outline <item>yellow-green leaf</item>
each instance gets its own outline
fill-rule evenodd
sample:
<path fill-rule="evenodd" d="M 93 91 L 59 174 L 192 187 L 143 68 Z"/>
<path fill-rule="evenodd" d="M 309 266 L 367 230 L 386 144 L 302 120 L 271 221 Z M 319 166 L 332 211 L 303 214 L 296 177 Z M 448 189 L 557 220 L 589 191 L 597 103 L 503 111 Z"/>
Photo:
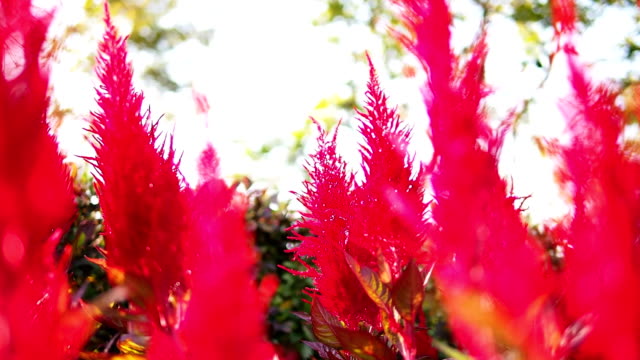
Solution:
<path fill-rule="evenodd" d="M 347 262 L 351 269 L 358 279 L 368 296 L 382 309 L 388 310 L 390 304 L 391 296 L 388 286 L 384 284 L 380 277 L 375 271 L 368 267 L 360 265 L 352 256 L 345 252 L 344 254 Z"/>
<path fill-rule="evenodd" d="M 396 355 L 395 354 L 380 337 L 375 336 L 363 330 L 357 331 L 344 328 L 338 328 L 336 331 L 336 335 L 343 347 L 359 359 L 366 360 L 396 360 Z"/>
<path fill-rule="evenodd" d="M 321 305 L 320 301 L 317 299 L 313 299 L 311 309 L 311 315 L 312 331 L 317 340 L 326 345 L 337 349 L 341 348 L 341 344 L 335 333 L 336 329 L 340 328 L 341 326 L 337 318 Z"/>

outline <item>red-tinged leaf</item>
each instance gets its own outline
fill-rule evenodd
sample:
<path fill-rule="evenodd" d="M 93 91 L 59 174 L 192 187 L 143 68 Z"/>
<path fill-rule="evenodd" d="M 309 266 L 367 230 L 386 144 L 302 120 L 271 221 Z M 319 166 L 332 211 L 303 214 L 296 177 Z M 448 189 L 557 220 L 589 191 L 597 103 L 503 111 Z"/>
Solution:
<path fill-rule="evenodd" d="M 334 330 L 337 337 L 345 350 L 349 351 L 358 358 L 364 360 L 396 360 L 396 354 L 385 344 L 387 343 L 380 338 L 362 330 L 357 331 L 344 328 L 338 328 Z"/>
<path fill-rule="evenodd" d="M 345 360 L 343 356 L 336 350 L 322 343 L 318 342 L 303 341 L 303 343 L 313 350 L 318 352 L 319 356 L 324 359 L 331 360 Z"/>
<path fill-rule="evenodd" d="M 313 300 L 311 308 L 311 315 L 312 331 L 317 340 L 328 346 L 338 349 L 342 347 L 340 342 L 337 337 L 335 330 L 342 327 L 338 319 L 327 310 L 320 302 L 317 298 Z"/>
<path fill-rule="evenodd" d="M 393 305 L 397 310 L 403 319 L 408 322 L 413 323 L 417 309 L 419 309 L 422 303 L 424 296 L 424 278 L 415 261 L 411 260 L 394 285 L 391 292 L 392 301 Z"/>
<path fill-rule="evenodd" d="M 311 317 L 308 313 L 304 312 L 292 312 L 291 314 L 296 316 L 302 320 L 306 322 L 311 322 Z"/>
<path fill-rule="evenodd" d="M 385 310 L 389 308 L 391 298 L 389 288 L 384 283 L 378 274 L 370 268 L 365 266 L 361 266 L 352 256 L 345 252 L 344 255 L 347 263 L 357 278 L 367 294 L 376 305 Z"/>

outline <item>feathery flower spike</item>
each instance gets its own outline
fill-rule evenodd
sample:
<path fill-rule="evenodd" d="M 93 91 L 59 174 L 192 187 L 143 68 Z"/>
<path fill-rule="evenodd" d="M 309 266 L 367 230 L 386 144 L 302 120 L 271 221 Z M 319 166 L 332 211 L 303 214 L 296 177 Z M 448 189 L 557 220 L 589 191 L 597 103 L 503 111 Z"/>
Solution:
<path fill-rule="evenodd" d="M 48 63 L 40 57 L 53 13 L 32 14 L 33 3 L 26 0 L 3 0 L 0 4 L 0 102 L 0 358 L 7 360 L 70 360 L 76 358 L 81 347 L 91 333 L 91 319 L 80 310 L 71 310 L 66 271 L 69 259 L 66 252 L 58 262 L 54 258 L 54 252 L 62 234 L 72 222 L 75 208 L 72 181 L 54 138 L 49 132 L 46 115 L 49 104 L 49 82 Z"/>
<path fill-rule="evenodd" d="M 128 59 L 125 37 L 120 36 L 111 21 L 107 4 L 105 2 L 105 17 L 106 31 L 100 44 L 96 71 L 101 82 L 97 92 L 100 111 L 92 113 L 91 131 L 95 134 L 94 147 L 97 155 L 90 161 L 97 167 L 96 186 L 104 216 L 107 265 L 112 273 L 123 272 L 125 280 L 134 282 L 147 309 L 151 319 L 162 328 L 176 327 L 175 309 L 169 298 L 180 298 L 185 295 L 188 280 L 183 262 L 183 244 L 188 228 L 189 217 L 187 199 L 178 176 L 174 150 L 170 143 L 167 150 L 164 142 L 159 141 L 158 122 L 151 121 L 149 111 L 142 111 L 143 95 L 134 89 L 132 81 L 133 70 Z"/>
<path fill-rule="evenodd" d="M 190 203 L 193 210 L 193 228 L 188 245 L 185 249 L 185 262 L 190 265 L 192 276 L 190 298 L 180 327 L 173 334 L 157 333 L 152 339 L 147 355 L 149 360 L 210 359 L 214 360 L 243 359 L 270 360 L 274 358 L 274 348 L 266 339 L 266 322 L 263 302 L 255 282 L 253 270 L 257 259 L 253 245 L 253 239 L 246 229 L 245 218 L 247 204 L 246 199 L 229 186 L 219 177 L 218 162 L 214 149 L 210 144 L 202 154 L 200 160 L 200 170 L 201 182 L 192 197 Z M 217 326 L 211 327 L 213 321 Z"/>
<path fill-rule="evenodd" d="M 454 333 L 460 344 L 474 356 L 488 358 L 498 356 L 500 347 L 517 347 L 531 358 L 545 358 L 552 349 L 545 348 L 545 329 L 556 326 L 542 321 L 548 318 L 544 304 L 551 291 L 549 277 L 544 276 L 544 251 L 530 237 L 504 181 L 498 174 L 497 162 L 505 127 L 493 131 L 487 123 L 481 101 L 488 92 L 482 78 L 487 48 L 483 31 L 473 46 L 467 61 L 463 63 L 453 55 L 449 42 L 451 17 L 445 0 L 398 0 L 402 17 L 410 35 L 400 37 L 405 46 L 412 51 L 421 62 L 428 74 L 425 101 L 430 120 L 430 135 L 434 148 L 431 179 L 436 203 L 433 210 L 433 218 L 439 229 L 433 236 L 437 265 L 435 271 L 436 280 L 441 288 Z"/>
<path fill-rule="evenodd" d="M 387 97 L 380 88 L 377 75 L 370 61 L 370 74 L 364 110 L 358 111 L 359 131 L 365 140 L 361 145 L 363 180 L 357 183 L 336 150 L 337 130 L 331 138 L 321 129 L 316 153 L 312 155 L 307 168 L 311 180 L 304 182 L 305 190 L 298 198 L 306 208 L 302 220 L 296 227 L 309 229 L 311 235 L 297 234 L 294 238 L 302 242 L 293 250 L 295 257 L 308 267 L 305 272 L 291 272 L 313 278 L 315 287 L 311 316 L 315 334 L 326 345 L 351 349 L 353 337 L 362 336 L 379 357 L 389 355 L 385 345 L 380 345 L 367 334 L 353 333 L 364 323 L 376 331 L 383 331 L 405 357 L 412 360 L 416 354 L 414 325 L 416 312 L 414 307 L 398 300 L 394 286 L 401 282 L 408 294 L 418 287 L 414 300 L 422 298 L 423 282 L 420 268 L 431 264 L 426 244 L 427 224 L 425 220 L 426 206 L 424 201 L 422 168 L 414 165 L 413 157 L 407 152 L 412 130 L 401 123 L 395 109 L 388 106 Z M 323 335 L 321 327 L 315 325 L 320 317 L 327 319 L 334 317 L 350 330 L 336 329 L 339 335 L 346 331 L 351 335 L 342 335 L 335 339 Z M 403 325 L 395 317 L 398 307 L 402 307 Z M 415 274 L 411 281 L 403 274 Z M 302 258 L 312 261 L 313 266 L 305 262 Z"/>
<path fill-rule="evenodd" d="M 573 203 L 573 216 L 566 232 L 568 234 L 563 288 L 568 323 L 585 323 L 583 327 L 587 334 L 582 345 L 578 349 L 580 355 L 590 358 L 615 359 L 640 357 L 640 312 L 637 307 L 640 297 L 640 272 L 638 267 L 639 253 L 636 239 L 640 233 L 638 217 L 640 164 L 626 153 L 621 144 L 624 122 L 623 111 L 615 105 L 619 93 L 606 84 L 597 84 L 590 80 L 578 59 L 571 38 L 575 31 L 575 17 L 567 17 L 567 9 L 573 9 L 576 5 L 570 0 L 554 0 L 552 4 L 554 23 L 562 23 L 561 31 L 557 34 L 559 42 L 566 41 L 565 47 L 569 68 L 569 79 L 573 89 L 571 96 L 560 104 L 565 116 L 570 140 L 568 144 L 559 148 L 562 166 L 559 170 L 565 186 L 571 195 Z"/>

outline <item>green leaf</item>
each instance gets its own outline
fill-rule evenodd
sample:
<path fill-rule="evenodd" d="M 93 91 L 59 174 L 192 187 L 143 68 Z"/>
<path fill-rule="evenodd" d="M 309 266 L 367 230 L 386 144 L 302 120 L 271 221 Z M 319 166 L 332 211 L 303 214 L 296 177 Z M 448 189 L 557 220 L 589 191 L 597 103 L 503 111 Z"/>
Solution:
<path fill-rule="evenodd" d="M 367 294 L 381 309 L 388 310 L 390 304 L 391 296 L 388 286 L 384 284 L 379 275 L 375 271 L 368 267 L 360 265 L 352 256 L 345 252 L 345 258 L 351 269 L 358 279 Z"/>
<path fill-rule="evenodd" d="M 443 342 L 437 340 L 433 340 L 433 346 L 439 351 L 449 358 L 455 360 L 473 360 L 473 358 L 466 354 L 454 348 Z"/>
<path fill-rule="evenodd" d="M 341 348 L 341 344 L 336 335 L 335 330 L 341 328 L 341 325 L 337 318 L 333 315 L 325 308 L 323 307 L 318 299 L 313 299 L 311 309 L 311 315 L 312 331 L 317 340 L 326 345 L 337 349 Z"/>
<path fill-rule="evenodd" d="M 411 260 L 394 285 L 391 294 L 393 304 L 403 319 L 408 322 L 413 322 L 417 309 L 421 306 L 424 296 L 424 279 L 416 263 L 412 260 Z"/>
<path fill-rule="evenodd" d="M 395 360 L 397 355 L 390 349 L 382 339 L 371 334 L 365 331 L 356 331 L 344 328 L 336 328 L 336 334 L 340 342 L 344 348 L 362 360 Z"/>

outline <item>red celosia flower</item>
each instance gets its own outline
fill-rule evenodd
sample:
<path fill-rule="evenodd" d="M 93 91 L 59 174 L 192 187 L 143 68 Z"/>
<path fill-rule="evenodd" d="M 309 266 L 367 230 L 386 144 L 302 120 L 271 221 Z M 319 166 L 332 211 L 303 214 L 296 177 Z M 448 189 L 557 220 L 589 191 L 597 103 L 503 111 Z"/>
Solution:
<path fill-rule="evenodd" d="M 55 360 L 72 360 L 77 358 L 80 350 L 93 332 L 93 322 L 90 314 L 81 309 L 70 309 L 70 301 L 66 270 L 70 253 L 66 253 L 62 261 L 56 264 L 52 254 L 63 233 L 59 230 L 47 240 L 47 242 L 30 254 L 32 265 L 19 267 L 21 272 L 14 280 L 19 280 L 14 288 L 7 292 L 5 287 L 0 302 L 4 311 L 0 311 L 0 355 L 2 359 L 13 360 L 37 360 L 45 358 Z"/>
<path fill-rule="evenodd" d="M 2 61 L 0 77 L 0 167 L 0 234 L 7 238 L 16 238 L 16 243 L 11 246 L 12 240 L 4 240 L 5 258 L 9 267 L 7 271 L 25 261 L 40 261 L 31 254 L 44 245 L 54 229 L 70 225 L 75 207 L 70 177 L 59 153 L 54 139 L 49 133 L 46 116 L 49 103 L 48 90 L 48 70 L 41 66 L 40 54 L 51 16 L 36 17 L 30 13 L 31 5 L 29 1 L 2 1 L 0 8 L 0 38 Z M 7 276 L 8 284 L 0 283 L 0 287 L 12 285 L 12 276 Z"/>
<path fill-rule="evenodd" d="M 413 259 L 423 264 L 428 260 L 425 245 L 426 224 L 424 217 L 426 206 L 423 200 L 422 172 L 414 168 L 413 160 L 407 150 L 411 130 L 400 122 L 395 109 L 388 107 L 386 95 L 381 91 L 375 71 L 372 65 L 365 110 L 360 113 L 360 131 L 365 141 L 361 147 L 362 163 L 364 178 L 361 183 L 356 183 L 352 174 L 347 171 L 345 161 L 336 153 L 336 134 L 329 139 L 322 130 L 318 142 L 318 151 L 312 156 L 307 170 L 310 176 L 310 181 L 305 182 L 305 192 L 298 198 L 306 208 L 302 221 L 296 226 L 310 229 L 311 236 L 296 235 L 301 244 L 294 250 L 296 258 L 307 257 L 316 265 L 300 275 L 312 277 L 318 294 L 317 299 L 322 305 L 350 327 L 356 328 L 361 321 L 381 329 L 378 307 L 366 293 L 350 266 L 347 257 L 377 272 L 383 281 L 390 283 L 398 278 L 403 268 Z"/>
<path fill-rule="evenodd" d="M 46 115 L 49 104 L 48 89 L 48 70 L 44 65 L 41 53 L 52 14 L 31 14 L 32 3 L 25 0 L 8 0 L 0 2 L 0 114 L 0 358 L 10 360 L 33 360 L 46 358 L 57 360 L 74 359 L 90 332 L 90 320 L 81 313 L 70 310 L 66 270 L 67 261 L 55 262 L 53 254 L 62 233 L 71 223 L 75 207 L 73 197 L 71 177 L 63 163 L 55 141 L 49 132 Z"/>
<path fill-rule="evenodd" d="M 430 134 L 434 148 L 432 183 L 436 204 L 433 211 L 433 218 L 439 229 L 434 235 L 435 254 L 438 260 L 436 267 L 436 279 L 442 288 L 445 304 L 450 312 L 451 325 L 458 340 L 473 355 L 485 358 L 495 357 L 500 346 L 515 346 L 526 352 L 529 358 L 542 358 L 547 357 L 543 335 L 546 327 L 553 324 L 542 323 L 544 309 L 541 305 L 550 292 L 550 279 L 544 275 L 544 252 L 530 237 L 504 181 L 499 177 L 497 163 L 505 128 L 493 131 L 487 123 L 481 103 L 487 91 L 483 82 L 483 71 L 486 48 L 483 32 L 473 47 L 468 60 L 462 64 L 453 54 L 449 43 L 451 18 L 445 0 L 417 1 L 398 1 L 403 10 L 402 16 L 411 34 L 401 40 L 414 52 L 428 73 L 428 80 L 425 100 L 430 119 Z"/>
<path fill-rule="evenodd" d="M 243 359 L 270 360 L 274 358 L 274 347 L 266 340 L 264 302 L 254 280 L 254 267 L 257 260 L 250 235 L 247 231 L 244 219 L 247 205 L 245 199 L 228 186 L 218 177 L 217 160 L 213 149 L 210 145 L 204 152 L 200 162 L 201 182 L 191 201 L 194 211 L 194 228 L 189 246 L 185 251 L 192 275 L 190 298 L 181 326 L 171 335 L 160 333 L 153 337 L 148 353 L 149 360 L 198 359 Z"/>
<path fill-rule="evenodd" d="M 187 205 L 187 198 L 177 174 L 177 166 L 172 145 L 165 151 L 165 143 L 159 141 L 158 123 L 151 121 L 149 112 L 142 109 L 143 95 L 135 90 L 132 83 L 132 68 L 127 57 L 126 38 L 119 36 L 112 23 L 107 9 L 105 20 L 107 28 L 99 47 L 97 71 L 101 84 L 97 92 L 100 112 L 93 113 L 92 131 L 95 135 L 95 146 L 96 156 L 92 160 L 97 170 L 96 186 L 104 216 L 106 234 L 107 266 L 113 270 L 123 271 L 125 276 L 149 283 L 152 294 L 143 294 L 151 317 L 163 326 L 175 326 L 174 310 L 169 302 L 170 297 L 181 297 L 185 289 L 187 278 L 182 259 L 184 238 L 188 229 L 189 215 Z"/>
<path fill-rule="evenodd" d="M 380 89 L 374 67 L 369 60 L 370 74 L 365 111 L 360 112 L 359 130 L 365 141 L 360 150 L 363 162 L 364 180 L 354 188 L 355 206 L 361 217 L 351 225 L 350 235 L 353 242 L 355 254 L 362 255 L 357 259 L 362 264 L 377 269 L 381 254 L 388 265 L 393 279 L 397 278 L 403 268 L 412 257 L 420 264 L 425 264 L 429 261 L 425 246 L 426 226 L 424 219 L 427 205 L 424 201 L 423 170 L 414 168 L 414 161 L 407 149 L 411 135 L 411 129 L 401 123 L 395 108 L 388 108 L 387 97 Z M 380 249 L 380 254 L 374 253 L 371 249 Z M 357 249 L 368 249 L 360 254 Z"/>
<path fill-rule="evenodd" d="M 574 1 L 562 0 L 558 1 L 552 1 L 550 5 L 551 6 L 552 20 L 556 36 L 563 34 L 571 34 L 575 29 L 577 14 L 575 3 Z"/>
<path fill-rule="evenodd" d="M 356 327 L 361 321 L 377 324 L 377 307 L 364 291 L 341 254 L 348 246 L 350 238 L 350 228 L 353 222 L 350 218 L 357 213 L 351 211 L 355 203 L 353 196 L 353 175 L 347 171 L 345 162 L 336 151 L 337 129 L 332 138 L 328 138 L 319 125 L 318 150 L 312 155 L 307 170 L 311 180 L 304 182 L 305 192 L 299 196 L 299 200 L 306 208 L 306 212 L 302 213 L 303 221 L 297 225 L 309 230 L 312 236 L 295 235 L 302 243 L 293 251 L 296 257 L 306 256 L 312 258 L 316 267 L 308 267 L 307 271 L 296 274 L 313 278 L 315 287 L 321 294 L 319 298 L 323 305 L 350 326 Z M 350 294 L 346 298 L 343 294 Z"/>
<path fill-rule="evenodd" d="M 201 182 L 195 192 L 183 187 L 178 178 L 173 149 L 163 151 L 164 144 L 158 144 L 157 123 L 150 123 L 148 113 L 141 113 L 142 95 L 132 88 L 132 69 L 127 61 L 126 38 L 119 37 L 106 12 L 107 31 L 101 44 L 98 60 L 98 75 L 102 81 L 98 102 L 102 111 L 94 115 L 92 131 L 96 134 L 96 156 L 93 160 L 99 172 L 98 188 L 107 231 L 107 266 L 124 271 L 124 276 L 136 278 L 134 285 L 144 281 L 149 282 L 155 299 L 144 303 L 150 315 L 155 317 L 155 323 L 166 331 L 154 331 L 148 353 L 148 359 L 271 359 L 274 353 L 271 345 L 266 341 L 263 303 L 254 280 L 253 267 L 257 259 L 250 236 L 245 225 L 246 202 L 219 177 L 217 156 L 211 145 L 203 152 L 200 163 Z"/>
<path fill-rule="evenodd" d="M 569 144 L 561 148 L 563 178 L 572 198 L 574 206 L 572 220 L 566 232 L 570 246 L 566 252 L 566 269 L 564 283 L 566 309 L 571 321 L 582 321 L 590 332 L 580 350 L 581 354 L 589 358 L 618 359 L 640 358 L 640 312 L 637 305 L 640 300 L 640 275 L 638 265 L 638 182 L 640 174 L 637 160 L 629 159 L 620 143 L 624 124 L 623 112 L 615 104 L 618 93 L 609 86 L 595 84 L 586 76 L 569 39 L 568 44 L 569 75 L 573 90 L 572 96 L 562 104 L 568 127 L 570 138 Z M 556 10 L 575 7 L 572 0 L 553 1 L 555 22 L 565 21 L 563 12 Z M 571 36 L 572 26 L 566 25 L 559 37 Z"/>

